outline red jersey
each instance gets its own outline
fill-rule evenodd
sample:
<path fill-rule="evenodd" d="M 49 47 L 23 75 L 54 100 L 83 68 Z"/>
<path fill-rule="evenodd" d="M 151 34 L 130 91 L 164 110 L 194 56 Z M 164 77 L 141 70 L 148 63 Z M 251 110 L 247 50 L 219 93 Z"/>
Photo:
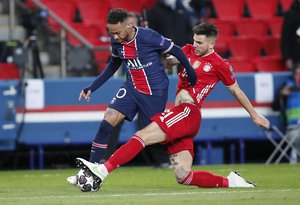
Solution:
<path fill-rule="evenodd" d="M 208 95 L 217 84 L 221 80 L 225 86 L 230 86 L 236 83 L 236 78 L 232 66 L 224 59 L 215 52 L 213 52 L 205 56 L 196 56 L 194 53 L 194 48 L 190 43 L 181 48 L 189 60 L 195 71 L 197 76 L 197 82 L 195 86 L 191 87 L 188 82 L 187 74 L 185 69 L 181 69 L 181 70 L 178 74 L 179 80 L 177 89 L 176 94 L 183 89 L 187 90 L 194 100 L 199 109 L 201 108 L 202 104 Z"/>

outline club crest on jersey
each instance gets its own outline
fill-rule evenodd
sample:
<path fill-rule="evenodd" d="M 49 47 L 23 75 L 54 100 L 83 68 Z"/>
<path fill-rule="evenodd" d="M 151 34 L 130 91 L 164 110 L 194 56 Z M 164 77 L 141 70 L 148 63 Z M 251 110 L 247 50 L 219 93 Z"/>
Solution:
<path fill-rule="evenodd" d="M 201 62 L 197 60 L 193 63 L 192 67 L 195 69 L 198 68 L 201 64 Z"/>
<path fill-rule="evenodd" d="M 203 69 L 205 72 L 209 72 L 211 70 L 212 66 L 210 63 L 205 63 L 204 67 L 203 65 Z"/>

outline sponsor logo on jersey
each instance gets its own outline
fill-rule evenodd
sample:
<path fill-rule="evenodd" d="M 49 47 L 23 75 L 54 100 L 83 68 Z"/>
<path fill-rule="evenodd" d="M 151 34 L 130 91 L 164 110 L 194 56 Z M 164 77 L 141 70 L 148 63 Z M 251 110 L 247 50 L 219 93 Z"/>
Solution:
<path fill-rule="evenodd" d="M 137 70 L 139 69 L 143 69 L 152 65 L 153 63 L 151 61 L 145 64 L 141 64 L 140 60 L 138 59 L 127 59 L 127 66 L 129 69 L 133 69 Z"/>

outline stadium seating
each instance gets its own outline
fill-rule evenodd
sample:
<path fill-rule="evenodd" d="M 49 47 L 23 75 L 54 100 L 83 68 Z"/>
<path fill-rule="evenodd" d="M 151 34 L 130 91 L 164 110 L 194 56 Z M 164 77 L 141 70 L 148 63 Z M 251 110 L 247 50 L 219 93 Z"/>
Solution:
<path fill-rule="evenodd" d="M 242 19 L 234 21 L 235 27 L 238 35 L 241 36 L 246 36 L 250 37 L 261 38 L 267 35 L 268 33 L 268 27 L 266 23 L 260 20 L 250 19 L 252 18 L 248 18 L 246 19 Z"/>
<path fill-rule="evenodd" d="M 101 73 L 105 67 L 108 61 L 111 54 L 111 51 L 94 51 L 93 53 L 96 60 L 96 61 L 98 68 L 98 72 Z"/>
<path fill-rule="evenodd" d="M 280 0 L 280 3 L 282 7 L 283 12 L 285 12 L 289 10 L 291 6 L 294 1 L 295 0 Z"/>
<path fill-rule="evenodd" d="M 283 17 L 275 17 L 273 18 L 268 20 L 267 22 L 269 26 L 269 28 L 271 32 L 272 36 L 280 37 L 281 36 L 281 32 L 283 20 Z"/>
<path fill-rule="evenodd" d="M 99 1 L 97 0 L 86 0 L 84 1 L 79 1 L 77 2 L 79 11 L 81 15 L 82 20 L 85 25 L 103 25 L 104 22 L 105 24 L 107 14 L 110 8 L 110 4 L 108 1 L 104 0 Z"/>
<path fill-rule="evenodd" d="M 99 37 L 102 33 L 101 29 L 104 27 L 105 27 L 105 25 L 99 26 L 100 27 L 94 25 L 76 24 L 72 24 L 72 26 L 75 30 L 86 38 L 92 45 L 96 46 L 109 45 L 109 43 L 103 42 L 100 41 Z M 80 42 L 73 36 L 69 33 L 67 33 L 67 38 L 70 44 L 74 46 L 79 46 L 83 44 Z"/>
<path fill-rule="evenodd" d="M 245 72 L 251 73 L 256 72 L 256 66 L 252 61 L 247 58 L 238 58 L 231 57 L 228 61 L 232 66 L 236 74 L 237 73 L 247 73 Z"/>
<path fill-rule="evenodd" d="M 219 29 L 219 33 L 217 42 L 215 48 L 215 50 L 219 53 L 227 53 L 228 49 L 228 41 L 234 34 L 234 26 L 231 22 L 227 21 L 224 21 L 216 19 L 210 19 L 207 21 L 214 23 L 217 27 Z"/>
<path fill-rule="evenodd" d="M 43 2 L 51 11 L 57 15 L 63 20 L 67 23 L 72 23 L 75 15 L 76 5 L 74 2 L 65 0 L 58 1 L 58 0 L 55 1 L 51 0 L 42 0 L 42 4 Z M 49 24 L 53 26 L 55 28 L 59 28 L 58 24 L 51 18 L 48 19 Z"/>
<path fill-rule="evenodd" d="M 157 0 L 140 0 L 142 5 L 144 6 L 142 7 L 145 7 L 147 9 L 151 9 L 155 4 Z"/>
<path fill-rule="evenodd" d="M 281 57 L 280 42 L 280 38 L 278 37 L 274 37 L 270 36 L 261 40 L 263 48 L 267 56 L 270 56 Z"/>
<path fill-rule="evenodd" d="M 17 64 L 9 63 L 0 63 L 0 80 L 8 80 L 19 79 L 20 77 L 20 72 L 17 66 L 15 65 Z"/>
<path fill-rule="evenodd" d="M 243 14 L 245 4 L 245 0 L 226 0 L 226 3 L 224 3 L 224 0 L 212 0 L 212 2 L 216 11 L 218 19 L 223 20 L 236 20 L 241 18 Z"/>
<path fill-rule="evenodd" d="M 254 19 L 267 20 L 272 18 L 275 17 L 277 9 L 278 3 L 279 5 L 279 0 L 246 0 L 246 3 L 248 7 L 252 18 Z"/>
<path fill-rule="evenodd" d="M 255 38 L 249 37 L 234 37 L 229 40 L 229 45 L 228 43 L 229 49 L 233 57 L 250 58 L 248 59 L 254 58 L 259 56 L 261 51 L 261 45 L 260 41 Z"/>
<path fill-rule="evenodd" d="M 25 5 L 26 3 L 26 8 L 31 9 L 35 7 L 35 4 L 30 0 L 26 0 Z"/>
<path fill-rule="evenodd" d="M 142 2 L 138 0 L 132 1 L 128 1 L 112 0 L 108 0 L 112 8 L 122 8 L 128 10 L 126 11 L 135 12 L 141 14 L 142 9 L 143 5 L 142 7 Z"/>
<path fill-rule="evenodd" d="M 263 56 L 265 57 L 260 57 L 255 59 L 256 64 L 257 66 L 257 70 L 260 72 L 280 72 L 287 71 L 287 69 L 284 64 L 281 58 L 279 57 L 267 56 Z"/>

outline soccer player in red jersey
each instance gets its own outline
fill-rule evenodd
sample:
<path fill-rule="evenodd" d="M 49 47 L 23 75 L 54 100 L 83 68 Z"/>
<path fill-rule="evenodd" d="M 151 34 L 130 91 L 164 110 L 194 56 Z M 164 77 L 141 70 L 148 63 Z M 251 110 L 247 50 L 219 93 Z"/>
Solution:
<path fill-rule="evenodd" d="M 134 136 L 125 144 L 121 147 L 103 164 L 94 164 L 83 159 L 77 157 L 77 163 L 81 168 L 90 170 L 96 178 L 102 182 L 110 172 L 134 158 L 145 146 L 157 143 L 162 143 L 166 144 L 173 169 L 176 177 L 176 181 L 180 184 L 202 187 L 255 187 L 255 185 L 245 180 L 235 172 L 231 172 L 227 177 L 222 177 L 206 171 L 196 170 L 191 170 L 194 154 L 193 139 L 198 132 L 201 122 L 201 107 L 203 102 L 207 96 L 220 80 L 225 85 L 249 114 L 255 124 L 268 129 L 271 123 L 263 116 L 257 113 L 244 93 L 239 87 L 234 74 L 233 69 L 229 63 L 218 55 L 214 50 L 214 46 L 216 42 L 218 34 L 217 28 L 212 23 L 202 23 L 194 27 L 194 44 L 184 46 L 183 50 L 189 59 L 197 75 L 197 82 L 195 86 L 191 86 L 188 82 L 186 73 L 184 68 L 179 74 L 179 80 L 175 104 L 173 109 L 158 114 L 151 118 L 152 123 L 143 129 L 136 132 Z M 179 62 L 174 58 L 167 58 L 166 64 L 174 64 Z"/>

